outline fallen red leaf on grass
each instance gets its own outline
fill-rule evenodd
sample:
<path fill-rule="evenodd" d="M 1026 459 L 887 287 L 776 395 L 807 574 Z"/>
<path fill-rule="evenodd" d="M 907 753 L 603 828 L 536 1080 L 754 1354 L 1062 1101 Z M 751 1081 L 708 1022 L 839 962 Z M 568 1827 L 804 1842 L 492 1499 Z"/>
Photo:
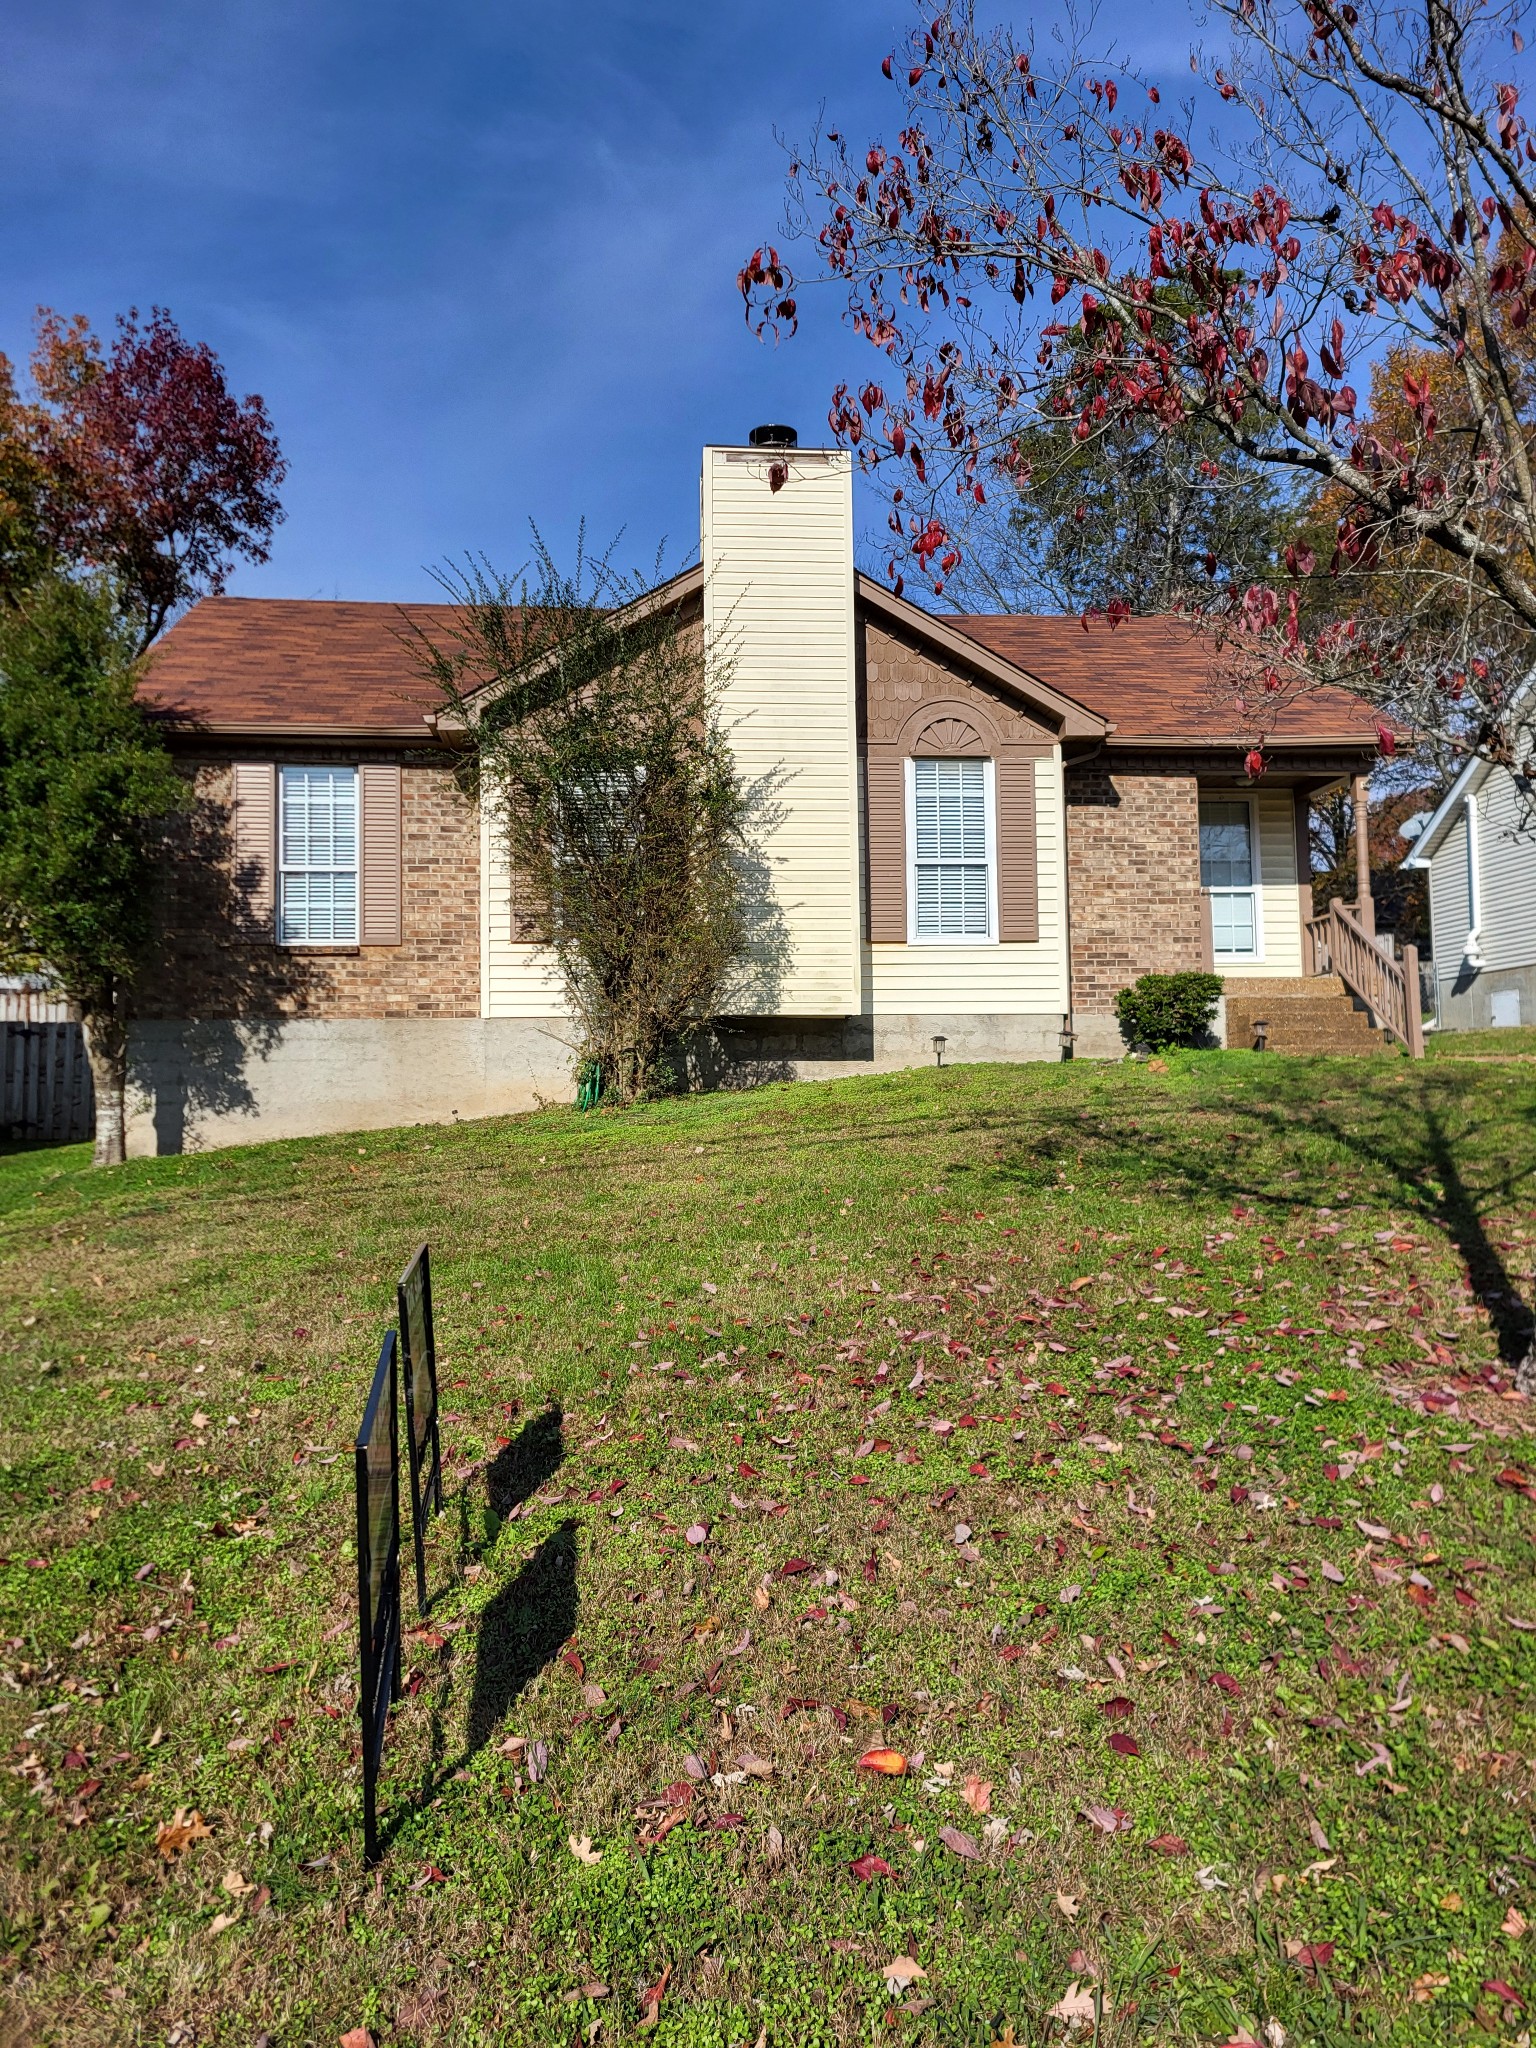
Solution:
<path fill-rule="evenodd" d="M 967 1860 L 979 1860 L 981 1851 L 973 1837 L 947 1824 L 938 1831 L 938 1839 L 955 1854 Z"/>
<path fill-rule="evenodd" d="M 1331 1941 L 1300 1945 L 1295 1954 L 1294 1959 L 1305 1973 L 1314 1977 L 1332 1961 L 1335 1945 Z"/>
<path fill-rule="evenodd" d="M 1233 1696 L 1241 1696 L 1242 1688 L 1238 1682 L 1227 1673 L 1218 1672 L 1211 1675 L 1210 1684 L 1224 1693 Z"/>
<path fill-rule="evenodd" d="M 1111 1808 L 1095 1803 L 1089 1803 L 1079 1809 L 1083 1817 L 1099 1830 L 1108 1834 L 1131 1827 L 1131 1820 L 1127 1811 L 1117 1807 Z"/>
<path fill-rule="evenodd" d="M 889 1748 L 874 1748 L 865 1752 L 858 1760 L 859 1767 L 881 1775 L 896 1776 L 905 1775 L 908 1770 L 908 1759 L 902 1752 Z"/>
<path fill-rule="evenodd" d="M 1129 1719 L 1134 1713 L 1134 1702 L 1123 1696 L 1115 1696 L 1101 1703 L 1101 1711 L 1106 1718 L 1113 1720 Z"/>
<path fill-rule="evenodd" d="M 1131 1734 L 1118 1730 L 1110 1734 L 1108 1741 L 1109 1747 L 1118 1754 L 1126 1756 L 1141 1756 L 1138 1740 Z"/>
<path fill-rule="evenodd" d="M 1523 2009 L 1525 2002 L 1506 1981 L 1500 1978 L 1491 1978 L 1482 1982 L 1481 1989 L 1499 1998 L 1508 2004 L 1514 2005 Z"/>
<path fill-rule="evenodd" d="M 791 1557 L 782 1564 L 779 1569 L 779 1576 L 787 1577 L 805 1573 L 813 1568 L 808 1560 L 798 1557 Z"/>
<path fill-rule="evenodd" d="M 655 2027 L 659 2014 L 659 2006 L 664 1996 L 671 1971 L 671 1964 L 664 1967 L 660 1980 L 642 1994 L 641 2005 L 643 2016 L 638 2023 L 641 2031 Z"/>
<path fill-rule="evenodd" d="M 1161 1833 L 1151 1839 L 1149 1846 L 1165 1856 L 1181 1856 L 1188 1853 L 1188 1844 L 1183 1838 L 1171 1833 Z"/>
<path fill-rule="evenodd" d="M 849 1868 L 853 1876 L 862 1882 L 869 1882 L 878 1876 L 888 1876 L 893 1874 L 890 1866 L 880 1857 L 872 1853 L 868 1853 L 850 1863 Z"/>

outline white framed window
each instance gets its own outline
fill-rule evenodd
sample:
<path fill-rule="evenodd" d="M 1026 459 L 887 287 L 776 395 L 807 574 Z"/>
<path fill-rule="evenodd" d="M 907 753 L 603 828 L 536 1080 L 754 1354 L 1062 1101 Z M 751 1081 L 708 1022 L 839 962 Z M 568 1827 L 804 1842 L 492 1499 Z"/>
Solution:
<path fill-rule="evenodd" d="M 947 759 L 923 757 L 907 761 L 907 846 L 909 850 L 909 940 L 913 943 L 979 944 L 997 941 L 995 793 L 994 763 L 989 759 Z"/>
<path fill-rule="evenodd" d="M 1258 839 L 1253 801 L 1240 795 L 1228 798 L 1202 798 L 1199 809 L 1201 883 L 1210 903 L 1213 954 L 1218 962 L 1257 960 L 1263 955 Z"/>
<path fill-rule="evenodd" d="M 280 943 L 300 945 L 357 945 L 359 930 L 359 808 L 358 771 L 354 767 L 284 766 L 279 769 L 279 846 L 278 935 Z"/>

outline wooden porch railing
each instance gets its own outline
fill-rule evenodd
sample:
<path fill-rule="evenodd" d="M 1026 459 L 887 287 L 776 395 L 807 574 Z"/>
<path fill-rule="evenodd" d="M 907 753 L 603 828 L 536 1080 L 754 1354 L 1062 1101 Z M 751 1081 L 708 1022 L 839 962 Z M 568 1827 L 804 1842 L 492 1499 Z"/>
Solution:
<path fill-rule="evenodd" d="M 1310 975 L 1336 974 L 1370 1012 L 1374 1023 L 1405 1046 L 1411 1057 L 1422 1057 L 1424 1048 L 1417 948 L 1405 944 L 1401 960 L 1393 959 L 1375 940 L 1352 910 L 1335 898 L 1325 916 L 1305 922 L 1306 971 Z"/>

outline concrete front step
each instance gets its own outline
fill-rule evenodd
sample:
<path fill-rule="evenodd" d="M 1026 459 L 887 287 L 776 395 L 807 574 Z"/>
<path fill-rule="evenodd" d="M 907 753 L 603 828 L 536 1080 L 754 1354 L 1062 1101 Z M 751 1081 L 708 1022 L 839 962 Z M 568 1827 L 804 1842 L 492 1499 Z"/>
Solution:
<path fill-rule="evenodd" d="M 1223 992 L 1228 1000 L 1299 998 L 1315 1001 L 1346 996 L 1346 990 L 1342 978 L 1335 974 L 1305 977 L 1227 976 L 1223 978 Z"/>
<path fill-rule="evenodd" d="M 1226 984 L 1226 1037 L 1229 1048 L 1255 1045 L 1255 1022 L 1261 1019 L 1267 1023 L 1266 1044 L 1269 1050 L 1302 1054 L 1358 1054 L 1379 1051 L 1386 1043 L 1384 1033 L 1372 1027 L 1367 1012 L 1357 1004 L 1336 975 L 1311 978 L 1279 978 L 1262 984 L 1252 977 L 1236 987 L 1230 979 Z"/>

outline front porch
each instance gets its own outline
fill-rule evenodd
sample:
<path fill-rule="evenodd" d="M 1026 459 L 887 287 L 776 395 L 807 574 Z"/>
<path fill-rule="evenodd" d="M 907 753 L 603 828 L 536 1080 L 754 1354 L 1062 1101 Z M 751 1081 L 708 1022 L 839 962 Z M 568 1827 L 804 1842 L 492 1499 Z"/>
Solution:
<path fill-rule="evenodd" d="M 1323 915 L 1313 915 L 1309 821 L 1311 804 L 1341 777 L 1319 787 L 1298 780 L 1288 789 L 1228 789 L 1202 784 L 1200 799 L 1200 860 L 1210 965 L 1225 978 L 1225 1042 L 1269 1050 L 1314 1053 L 1371 1051 L 1392 1039 L 1416 1058 L 1424 1052 L 1417 951 L 1411 944 L 1398 949 L 1377 934 L 1368 849 L 1369 793 L 1365 774 L 1351 776 L 1359 894 L 1354 902 L 1332 901 Z"/>

